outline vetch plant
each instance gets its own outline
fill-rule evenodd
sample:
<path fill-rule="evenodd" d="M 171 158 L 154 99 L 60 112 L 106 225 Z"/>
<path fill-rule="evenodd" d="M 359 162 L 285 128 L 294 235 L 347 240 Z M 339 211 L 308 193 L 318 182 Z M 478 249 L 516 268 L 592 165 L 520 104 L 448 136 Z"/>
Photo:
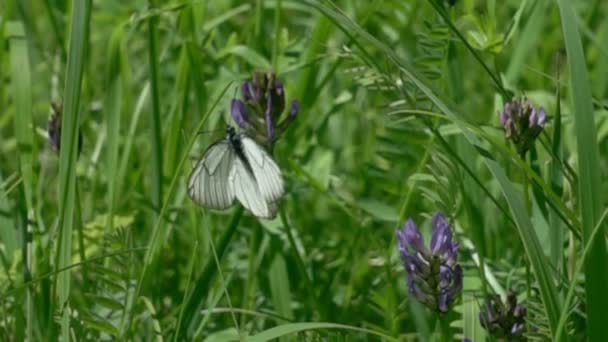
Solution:
<path fill-rule="evenodd" d="M 299 109 L 299 101 L 293 100 L 287 113 L 285 113 L 285 92 L 282 81 L 276 79 L 274 74 L 269 72 L 264 74 L 256 72 L 251 80 L 246 81 L 242 84 L 241 89 L 243 100 L 233 99 L 231 105 L 231 115 L 233 119 L 239 127 L 248 133 L 259 143 L 271 148 L 276 140 L 281 136 L 297 116 Z"/>
<path fill-rule="evenodd" d="M 432 236 L 429 250 L 424 244 L 423 238 L 412 219 L 408 219 L 401 230 L 396 231 L 398 247 L 407 275 L 408 290 L 411 296 L 428 307 L 440 313 L 446 313 L 462 290 L 462 283 L 463 275 L 461 266 L 457 263 L 459 246 L 453 239 L 451 227 L 442 213 L 436 212 L 432 218 Z"/>
<path fill-rule="evenodd" d="M 505 133 L 506 138 L 512 141 L 521 157 L 531 148 L 536 139 L 543 130 L 546 120 L 546 115 L 545 111 L 542 107 L 536 108 L 528 101 L 526 97 L 522 97 L 518 98 L 514 97 L 511 101 L 506 103 L 502 111 L 498 113 L 501 125 Z"/>
<path fill-rule="evenodd" d="M 517 299 L 515 293 L 509 292 L 506 298 L 506 305 L 501 299 L 499 295 L 486 297 L 485 303 L 479 315 L 480 323 L 493 337 L 507 341 L 513 341 L 524 340 L 525 322 L 527 311 L 525 306 L 517 303 Z"/>

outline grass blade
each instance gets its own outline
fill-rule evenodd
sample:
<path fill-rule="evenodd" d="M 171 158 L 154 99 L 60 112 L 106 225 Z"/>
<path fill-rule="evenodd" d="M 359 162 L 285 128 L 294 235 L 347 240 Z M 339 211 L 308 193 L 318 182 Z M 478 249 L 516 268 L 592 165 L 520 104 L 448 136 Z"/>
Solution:
<path fill-rule="evenodd" d="M 59 229 L 58 268 L 66 268 L 71 262 L 72 231 L 74 223 L 76 176 L 76 164 L 78 144 L 79 120 L 79 108 L 82 78 L 84 66 L 91 6 L 91 0 L 73 1 L 71 21 L 66 82 L 64 94 L 65 108 L 62 118 L 61 127 L 61 146 L 59 166 L 59 212 L 58 225 Z M 66 270 L 58 274 L 58 285 L 59 305 L 62 315 L 61 322 L 62 340 L 69 341 L 70 337 L 70 312 L 69 307 L 70 285 L 70 271 Z"/>
<path fill-rule="evenodd" d="M 148 19 L 148 50 L 149 56 L 150 78 L 152 106 L 152 163 L 151 167 L 152 171 L 152 185 L 153 189 L 152 196 L 152 204 L 157 211 L 162 203 L 163 152 L 162 148 L 161 111 L 159 83 L 158 68 L 158 51 L 157 47 L 158 41 L 158 37 L 156 24 L 158 19 L 157 16 L 150 16 Z M 155 5 L 154 1 L 150 0 L 149 4 L 152 9 Z"/>
<path fill-rule="evenodd" d="M 16 113 L 14 121 L 17 141 L 18 156 L 23 188 L 25 195 L 25 205 L 23 225 L 23 248 L 25 260 L 24 277 L 24 282 L 30 281 L 32 275 L 33 257 L 33 227 L 31 223 L 34 217 L 33 191 L 34 187 L 34 176 L 33 167 L 35 151 L 32 112 L 32 102 L 31 79 L 28 49 L 28 43 L 23 25 L 19 22 L 10 22 L 7 26 L 7 34 L 9 38 L 10 46 L 11 76 L 13 87 L 13 96 L 16 106 Z M 33 336 L 34 311 L 33 296 L 33 288 L 29 286 L 26 295 L 26 327 L 28 340 L 32 340 Z"/>
<path fill-rule="evenodd" d="M 574 118 L 578 157 L 578 168 L 579 182 L 578 197 L 582 219 L 583 233 L 583 243 L 589 241 L 602 210 L 602 184 L 600 178 L 599 154 L 591 92 L 585 58 L 578 30 L 576 17 L 571 1 L 558 0 L 563 33 L 568 59 L 568 67 L 570 79 L 571 99 L 573 103 Z M 606 248 L 604 239 L 599 239 L 593 243 L 591 250 L 585 264 L 585 280 L 587 323 L 587 329 L 589 341 L 603 341 L 605 334 L 605 310 L 608 305 L 608 297 L 604 294 L 608 285 L 608 266 L 606 256 Z"/>

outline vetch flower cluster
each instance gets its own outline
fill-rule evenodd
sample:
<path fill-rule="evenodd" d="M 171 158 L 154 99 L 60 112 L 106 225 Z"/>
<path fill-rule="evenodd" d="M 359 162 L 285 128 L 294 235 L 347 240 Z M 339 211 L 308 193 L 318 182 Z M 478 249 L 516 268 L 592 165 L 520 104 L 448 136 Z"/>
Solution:
<path fill-rule="evenodd" d="M 252 80 L 248 80 L 242 84 L 241 89 L 243 100 L 233 99 L 231 105 L 231 115 L 233 119 L 239 127 L 249 133 L 259 143 L 271 148 L 274 143 L 284 132 L 297 116 L 299 109 L 299 102 L 296 100 L 292 101 L 289 110 L 285 114 L 285 93 L 282 81 L 276 79 L 274 73 L 255 73 Z"/>
<path fill-rule="evenodd" d="M 524 340 L 525 322 L 527 311 L 525 306 L 517 303 L 517 299 L 514 293 L 508 292 L 506 299 L 506 306 L 498 295 L 486 297 L 485 303 L 479 315 L 480 323 L 490 334 L 496 338 L 501 338 L 510 341 Z"/>
<path fill-rule="evenodd" d="M 545 111 L 542 107 L 536 108 L 524 97 L 517 98 L 513 97 L 512 101 L 506 103 L 502 111 L 498 113 L 501 125 L 507 138 L 511 140 L 516 147 L 518 153 L 522 156 L 529 150 L 536 139 L 543 129 L 546 121 L 546 115 Z"/>
<path fill-rule="evenodd" d="M 461 292 L 463 275 L 462 268 L 457 262 L 459 246 L 453 239 L 451 227 L 442 213 L 438 212 L 432 216 L 432 236 L 429 250 L 424 244 L 423 238 L 412 219 L 408 219 L 402 229 L 396 231 L 398 247 L 407 275 L 408 292 L 416 299 L 430 308 L 441 313 L 446 313 L 450 306 Z"/>

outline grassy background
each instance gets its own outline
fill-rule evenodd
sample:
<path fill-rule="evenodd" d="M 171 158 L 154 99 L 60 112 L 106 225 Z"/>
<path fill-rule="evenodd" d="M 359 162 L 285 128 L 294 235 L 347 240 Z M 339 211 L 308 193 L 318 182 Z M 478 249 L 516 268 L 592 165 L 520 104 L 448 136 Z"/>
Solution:
<path fill-rule="evenodd" d="M 449 318 L 454 339 L 466 336 L 480 342 L 487 338 L 477 321 L 484 294 L 513 290 L 528 307 L 529 338 L 602 341 L 608 284 L 604 233 L 607 140 L 608 6 L 602 1 L 457 1 L 453 8 L 442 1 L 326 1 L 318 0 L 180 1 L 4 0 L 0 6 L 0 340 L 239 340 L 263 341 L 279 337 L 288 340 L 427 340 L 437 337 L 438 317 L 408 296 L 404 272 L 395 247 L 394 231 L 408 216 L 416 219 L 428 239 L 430 214 L 439 209 L 451 217 L 461 249 L 460 261 L 465 270 L 464 293 Z M 263 222 L 237 208 L 215 213 L 196 206 L 187 196 L 185 183 L 193 164 L 209 144 L 221 137 L 237 85 L 256 71 L 274 70 L 284 82 L 288 100 L 300 100 L 300 115 L 274 148 L 274 157 L 283 170 L 287 188 L 278 219 Z M 550 120 L 527 160 L 521 160 L 505 138 L 495 113 L 514 95 L 525 95 L 548 112 Z M 60 155 L 47 143 L 50 102 L 64 103 Z"/>

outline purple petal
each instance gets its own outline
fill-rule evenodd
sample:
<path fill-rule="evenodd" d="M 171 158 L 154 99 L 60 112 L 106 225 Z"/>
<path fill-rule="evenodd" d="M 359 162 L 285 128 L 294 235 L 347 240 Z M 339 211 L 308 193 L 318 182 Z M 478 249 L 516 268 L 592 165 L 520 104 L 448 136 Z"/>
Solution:
<path fill-rule="evenodd" d="M 537 125 L 541 127 L 542 128 L 544 127 L 546 120 L 546 113 L 544 109 L 545 108 L 540 107 L 538 111 L 538 114 Z"/>
<path fill-rule="evenodd" d="M 405 224 L 404 228 L 404 234 L 406 242 L 410 246 L 418 252 L 424 255 L 428 255 L 428 251 L 424 245 L 424 241 L 413 220 L 412 219 L 408 219 Z"/>
<path fill-rule="evenodd" d="M 451 243 L 452 235 L 449 224 L 442 213 L 438 212 L 433 215 L 432 222 L 432 230 L 433 228 L 431 243 L 431 253 L 434 255 L 441 255 L 447 251 L 452 249 Z"/>
<path fill-rule="evenodd" d="M 243 129 L 247 129 L 249 125 L 248 118 L 247 110 L 244 103 L 237 99 L 233 99 L 231 103 L 231 115 L 233 119 L 238 126 Z"/>
<path fill-rule="evenodd" d="M 297 115 L 299 111 L 300 107 L 299 101 L 297 100 L 293 100 L 291 104 L 289 115 L 290 120 L 294 120 Z"/>
<path fill-rule="evenodd" d="M 273 141 L 275 137 L 274 124 L 272 116 L 272 96 L 268 96 L 267 101 L 267 105 L 265 113 L 265 117 L 267 132 L 267 137 L 268 141 Z"/>
<path fill-rule="evenodd" d="M 245 101 L 249 101 L 253 99 L 254 94 L 253 93 L 253 87 L 252 83 L 253 82 L 247 81 L 242 84 L 241 90 Z"/>
<path fill-rule="evenodd" d="M 451 268 L 447 266 L 441 265 L 440 268 L 440 272 L 439 279 L 440 277 L 439 285 L 440 289 L 444 289 L 448 287 L 452 281 L 452 270 Z"/>
<path fill-rule="evenodd" d="M 537 116 L 536 109 L 532 108 L 531 111 L 529 118 L 529 127 L 531 128 L 535 126 L 536 126 L 537 122 Z"/>
<path fill-rule="evenodd" d="M 517 304 L 515 308 L 513 314 L 513 316 L 518 317 L 516 318 L 525 317 L 527 313 L 527 310 L 525 306 L 521 304 Z"/>
<path fill-rule="evenodd" d="M 508 118 L 506 113 L 504 112 L 506 111 L 502 111 L 498 113 L 500 121 L 502 127 L 505 128 L 505 127 L 507 123 Z"/>
<path fill-rule="evenodd" d="M 438 304 L 438 308 L 440 312 L 445 313 L 448 311 L 450 302 L 451 302 L 451 299 L 448 293 L 442 293 L 439 298 Z"/>
<path fill-rule="evenodd" d="M 283 84 L 281 81 L 277 80 L 275 82 L 275 89 L 276 95 L 280 96 L 284 96 L 284 89 Z"/>

